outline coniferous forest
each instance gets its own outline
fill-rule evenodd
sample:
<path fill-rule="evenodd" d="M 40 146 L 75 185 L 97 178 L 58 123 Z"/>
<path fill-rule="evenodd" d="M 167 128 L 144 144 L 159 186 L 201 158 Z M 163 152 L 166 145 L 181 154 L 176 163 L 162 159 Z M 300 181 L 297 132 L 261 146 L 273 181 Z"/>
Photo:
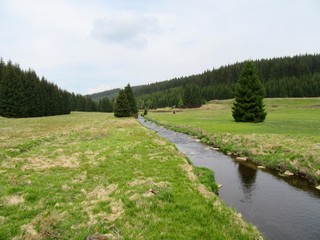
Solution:
<path fill-rule="evenodd" d="M 92 111 L 111 112 L 113 109 L 113 102 L 121 89 L 115 89 L 108 91 L 85 96 L 78 94 L 70 93 L 61 89 L 56 85 L 47 81 L 44 77 L 40 79 L 33 70 L 22 70 L 18 64 L 13 64 L 10 60 L 6 63 L 0 58 L 0 115 L 6 117 L 35 117 L 67 114 L 71 111 Z M 216 99 L 229 99 L 234 97 L 234 91 L 236 82 L 239 76 L 245 62 L 241 62 L 206 71 L 200 74 L 193 75 L 150 84 L 132 87 L 133 93 L 137 100 L 137 104 L 140 109 L 178 106 L 179 107 L 199 107 L 205 101 Z M 265 97 L 271 98 L 278 97 L 320 97 L 320 54 L 309 55 L 307 54 L 291 57 L 285 57 L 252 61 L 256 68 L 266 93 Z M 107 97 L 109 99 L 101 99 Z"/>
<path fill-rule="evenodd" d="M 16 118 L 50 116 L 55 115 L 68 114 L 72 111 L 97 111 L 97 104 L 88 97 L 85 97 L 79 94 L 70 93 L 61 89 L 56 85 L 47 81 L 45 78 L 39 78 L 34 71 L 30 70 L 30 69 L 26 71 L 22 70 L 18 64 L 13 64 L 10 60 L 6 63 L 0 58 L 0 116 Z"/>
<path fill-rule="evenodd" d="M 190 84 L 196 85 L 200 88 L 201 94 L 201 98 L 205 101 L 216 99 L 230 99 L 234 97 L 234 90 L 236 82 L 239 76 L 245 62 L 241 62 L 206 71 L 201 74 L 193 75 L 185 77 L 175 78 L 171 80 L 133 87 L 133 91 L 137 99 L 138 105 L 140 109 L 149 108 L 169 107 L 181 105 L 181 97 L 183 100 L 184 92 L 188 89 Z M 266 91 L 266 97 L 271 98 L 279 97 L 283 98 L 288 97 L 320 97 L 320 54 L 302 55 L 291 57 L 284 57 L 278 58 L 257 60 L 253 62 L 257 69 L 259 76 Z M 185 108 L 191 104 L 184 104 Z"/>

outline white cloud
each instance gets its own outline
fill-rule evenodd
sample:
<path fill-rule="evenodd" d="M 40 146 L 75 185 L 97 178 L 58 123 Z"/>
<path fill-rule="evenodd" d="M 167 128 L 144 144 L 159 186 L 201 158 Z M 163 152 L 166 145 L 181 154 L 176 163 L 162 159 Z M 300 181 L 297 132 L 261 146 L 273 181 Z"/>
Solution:
<path fill-rule="evenodd" d="M 227 0 L 223 1 L 213 0 L 178 0 L 174 1 L 164 0 L 143 1 L 135 0 L 130 1 L 94 0 L 90 1 L 80 0 L 30 0 L 26 1 L 16 0 L 0 0 L 0 53 L 4 60 L 11 60 L 19 63 L 23 69 L 32 68 L 40 75 L 68 90 L 84 94 L 90 92 L 122 87 L 129 83 L 133 86 L 198 73 L 203 71 L 250 58 L 253 59 L 266 58 L 303 53 L 320 53 L 320 32 L 316 30 L 320 21 L 320 6 L 317 0 L 248 1 Z"/>
<path fill-rule="evenodd" d="M 93 26 L 92 37 L 101 41 L 108 44 L 116 44 L 123 45 L 130 48 L 141 48 L 146 46 L 148 42 L 147 38 L 149 34 L 157 33 L 159 31 L 159 27 L 157 18 L 152 16 L 146 16 L 130 11 L 125 11 L 115 16 L 111 17 L 100 18 L 95 20 Z"/>

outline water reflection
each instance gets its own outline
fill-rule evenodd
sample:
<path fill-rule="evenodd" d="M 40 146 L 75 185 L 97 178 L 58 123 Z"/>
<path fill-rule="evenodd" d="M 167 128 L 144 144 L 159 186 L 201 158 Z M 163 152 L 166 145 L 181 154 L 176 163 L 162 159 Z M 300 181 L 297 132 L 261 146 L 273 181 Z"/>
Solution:
<path fill-rule="evenodd" d="M 244 164 L 238 164 L 238 172 L 239 178 L 241 181 L 241 187 L 244 194 L 247 199 L 250 199 L 255 188 L 255 184 L 257 172 L 257 169 L 253 167 L 248 166 Z"/>

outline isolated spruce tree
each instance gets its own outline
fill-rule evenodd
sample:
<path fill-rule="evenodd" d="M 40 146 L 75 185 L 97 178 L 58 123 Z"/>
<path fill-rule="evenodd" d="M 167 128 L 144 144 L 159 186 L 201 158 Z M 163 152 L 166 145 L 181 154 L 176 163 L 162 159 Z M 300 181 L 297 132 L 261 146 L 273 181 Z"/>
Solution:
<path fill-rule="evenodd" d="M 127 117 L 132 116 L 137 117 L 138 111 L 137 104 L 133 93 L 131 88 L 129 84 L 125 87 L 125 89 L 124 90 L 120 90 L 119 94 L 115 102 L 114 107 L 114 115 L 117 117 Z"/>
<path fill-rule="evenodd" d="M 129 83 L 125 88 L 124 90 L 126 94 L 129 104 L 130 108 L 130 113 L 132 116 L 136 116 L 138 114 L 138 110 L 136 100 L 131 87 Z"/>
<path fill-rule="evenodd" d="M 125 90 L 120 90 L 119 94 L 115 102 L 114 109 L 114 116 L 119 117 L 127 117 L 131 116 L 130 107 L 129 100 L 128 102 L 127 96 Z"/>
<path fill-rule="evenodd" d="M 267 114 L 264 108 L 263 100 L 265 92 L 262 84 L 259 79 L 257 71 L 254 65 L 250 60 L 245 63 L 235 87 L 235 101 L 232 108 L 232 114 L 236 122 L 263 122 Z"/>

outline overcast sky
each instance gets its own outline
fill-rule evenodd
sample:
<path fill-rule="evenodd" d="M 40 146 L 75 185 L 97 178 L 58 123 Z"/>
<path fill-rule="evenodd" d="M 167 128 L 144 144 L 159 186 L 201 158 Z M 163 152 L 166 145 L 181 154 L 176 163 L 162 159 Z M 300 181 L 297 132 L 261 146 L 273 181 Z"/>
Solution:
<path fill-rule="evenodd" d="M 119 0 L 0 0 L 0 56 L 6 61 L 11 60 L 20 64 L 21 68 L 35 70 L 37 74 L 71 92 L 86 94 L 124 86 L 129 83 L 133 86 L 199 73 L 214 68 L 244 60 L 289 56 L 308 53 L 320 53 L 320 0 Z"/>

